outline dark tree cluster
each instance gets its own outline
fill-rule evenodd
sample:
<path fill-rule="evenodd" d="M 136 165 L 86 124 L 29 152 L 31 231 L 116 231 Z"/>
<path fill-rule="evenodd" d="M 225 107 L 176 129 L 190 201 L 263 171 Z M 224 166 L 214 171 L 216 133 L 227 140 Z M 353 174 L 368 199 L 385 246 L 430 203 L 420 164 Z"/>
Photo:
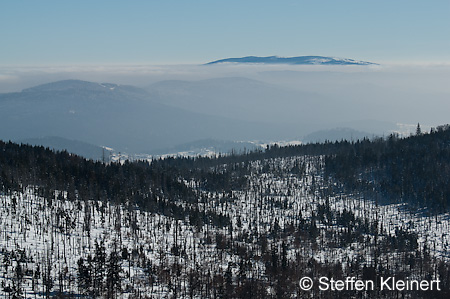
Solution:
<path fill-rule="evenodd" d="M 408 202 L 415 207 L 428 208 L 438 212 L 448 211 L 450 200 L 450 126 L 442 126 L 431 130 L 430 134 L 424 134 L 419 131 L 416 135 L 405 138 L 399 138 L 393 134 L 386 139 L 366 140 L 358 141 L 353 143 L 343 142 L 340 149 L 335 153 L 326 157 L 326 173 L 335 177 L 350 190 L 363 192 L 374 191 L 382 198 L 391 202 Z"/>

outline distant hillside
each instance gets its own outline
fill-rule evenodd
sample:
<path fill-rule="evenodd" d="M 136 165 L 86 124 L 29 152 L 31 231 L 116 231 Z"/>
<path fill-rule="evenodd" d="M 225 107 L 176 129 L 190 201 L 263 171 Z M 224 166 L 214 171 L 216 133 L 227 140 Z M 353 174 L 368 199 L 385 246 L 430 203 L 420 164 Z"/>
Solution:
<path fill-rule="evenodd" d="M 21 92 L 0 94 L 0 131 L 0 139 L 16 141 L 39 138 L 46 136 L 55 136 L 73 140 L 77 140 L 99 146 L 107 146 L 119 151 L 125 151 L 131 153 L 141 153 L 207 138 L 215 138 L 225 140 L 245 140 L 271 138 L 284 134 L 285 128 L 272 125 L 203 114 L 170 106 L 154 100 L 153 96 L 144 90 L 131 86 L 126 86 L 108 83 L 98 83 L 75 80 L 65 80 L 42 85 L 27 89 Z"/>
<path fill-rule="evenodd" d="M 287 57 L 270 56 L 266 57 L 248 56 L 247 57 L 235 58 L 230 58 L 222 59 L 206 63 L 206 65 L 216 64 L 221 63 L 236 63 L 269 64 L 280 64 L 303 65 L 377 65 L 375 63 L 344 58 L 329 57 L 319 56 L 309 56 Z"/>
<path fill-rule="evenodd" d="M 61 151 L 65 150 L 70 153 L 76 154 L 85 158 L 95 160 L 101 161 L 104 157 L 107 162 L 109 155 L 109 151 L 103 149 L 102 147 L 94 145 L 88 143 L 75 140 L 70 140 L 65 138 L 59 137 L 44 137 L 40 138 L 31 138 L 27 139 L 19 140 L 20 143 L 47 147 L 56 150 Z"/>

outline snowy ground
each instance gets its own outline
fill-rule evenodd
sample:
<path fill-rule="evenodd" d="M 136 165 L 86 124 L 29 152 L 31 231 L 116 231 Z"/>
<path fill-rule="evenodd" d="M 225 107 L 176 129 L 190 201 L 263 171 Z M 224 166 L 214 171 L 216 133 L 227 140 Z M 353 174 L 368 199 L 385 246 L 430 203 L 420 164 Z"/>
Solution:
<path fill-rule="evenodd" d="M 107 203 L 81 199 L 71 201 L 65 200 L 65 194 L 57 192 L 52 200 L 39 196 L 33 187 L 26 188 L 24 192 L 0 195 L 0 284 L 0 297 L 8 295 L 8 287 L 20 289 L 24 298 L 45 298 L 45 282 L 52 281 L 52 294 L 58 291 L 68 294 L 80 294 L 78 283 L 78 259 L 95 255 L 96 244 L 104 244 L 107 259 L 112 251 L 129 254 L 120 260 L 122 298 L 133 298 L 137 292 L 156 298 L 170 297 L 175 292 L 181 297 L 188 297 L 189 283 L 192 271 L 222 273 L 230 268 L 234 278 L 237 274 L 239 257 L 236 253 L 219 248 L 217 238 L 223 236 L 253 252 L 252 266 L 246 276 L 251 276 L 265 271 L 265 266 L 260 257 L 262 253 L 255 238 L 259 235 L 268 235 L 277 227 L 281 230 L 291 224 L 298 225 L 300 217 L 308 220 L 313 215 L 317 215 L 317 206 L 327 204 L 333 213 L 352 211 L 356 218 L 373 223 L 377 220 L 380 235 L 394 234 L 397 228 L 418 234 L 419 248 L 427 247 L 431 255 L 438 259 L 449 260 L 449 214 L 430 217 L 409 211 L 402 205 L 379 205 L 358 195 L 344 194 L 321 195 L 320 183 L 322 179 L 320 172 L 316 167 L 318 158 L 304 157 L 293 157 L 251 162 L 250 184 L 246 190 L 235 190 L 230 193 L 198 191 L 201 198 L 196 206 L 199 210 L 229 217 L 232 224 L 221 228 L 207 223 L 200 226 L 191 224 L 189 219 L 179 220 L 166 216 L 142 211 L 135 207 L 117 206 Z M 293 235 L 286 237 L 289 259 L 294 262 L 299 256 L 312 257 L 321 262 L 333 261 L 342 263 L 358 256 L 364 256 L 363 264 L 371 265 L 373 256 L 372 247 L 365 247 L 363 243 L 354 242 L 345 246 L 328 246 L 327 231 L 343 231 L 343 227 L 332 223 L 327 226 L 317 220 L 317 225 L 321 230 L 315 244 L 296 245 Z M 290 172 L 297 165 L 303 165 L 306 171 L 303 176 Z M 186 178 L 186 185 L 195 189 L 196 182 Z M 396 259 L 394 252 L 388 259 Z M 180 201 L 179 206 L 188 205 Z M 366 235 L 372 241 L 374 236 Z M 230 166 L 222 165 L 223 170 Z"/>

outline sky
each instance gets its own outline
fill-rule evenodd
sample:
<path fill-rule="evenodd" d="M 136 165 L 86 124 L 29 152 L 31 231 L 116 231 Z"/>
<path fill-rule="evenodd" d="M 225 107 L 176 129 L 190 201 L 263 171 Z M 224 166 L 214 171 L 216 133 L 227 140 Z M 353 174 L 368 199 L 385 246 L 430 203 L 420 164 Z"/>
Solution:
<path fill-rule="evenodd" d="M 340 0 L 285 0 L 273 1 L 234 0 L 220 1 L 212 0 L 120 1 L 88 0 L 66 1 L 56 0 L 24 1 L 0 0 L 0 93 L 19 92 L 26 88 L 60 80 L 71 79 L 132 85 L 147 89 L 164 80 L 194 81 L 214 78 L 243 77 L 259 81 L 286 90 L 301 100 L 304 92 L 320 96 L 328 106 L 340 102 L 351 115 L 337 116 L 361 120 L 376 120 L 410 125 L 414 129 L 419 121 L 425 128 L 448 123 L 450 84 L 450 0 L 421 1 L 413 0 Z M 208 62 L 224 58 L 250 56 L 273 56 L 287 57 L 309 55 L 328 56 L 374 62 L 380 65 L 364 66 L 297 66 L 225 65 L 203 66 Z M 209 93 L 207 98 L 224 99 Z M 243 97 L 243 101 L 251 102 L 249 97 Z M 312 114 L 321 112 L 318 108 Z"/>
<path fill-rule="evenodd" d="M 48 1 L 18 1 L 6 0 L 0 2 L 0 67 L 11 66 L 108 65 L 144 65 L 199 64 L 222 58 L 249 56 L 285 56 L 318 55 L 339 57 L 376 62 L 423 63 L 450 63 L 450 1 L 383 0 L 299 1 L 292 0 L 280 1 L 247 1 L 243 0 L 213 1 L 180 1 L 176 0 L 158 1 Z"/>

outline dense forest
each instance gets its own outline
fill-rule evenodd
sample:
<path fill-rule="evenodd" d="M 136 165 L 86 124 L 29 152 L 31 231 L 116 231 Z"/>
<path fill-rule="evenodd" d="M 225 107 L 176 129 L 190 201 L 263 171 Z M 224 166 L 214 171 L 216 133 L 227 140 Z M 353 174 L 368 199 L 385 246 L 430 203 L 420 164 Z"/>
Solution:
<path fill-rule="evenodd" d="M 450 245 L 448 208 L 450 197 L 450 129 L 448 125 L 432 129 L 428 134 L 418 131 L 410 137 L 401 138 L 393 134 L 385 138 L 320 143 L 281 147 L 275 144 L 263 150 L 207 157 L 172 157 L 147 161 L 126 161 L 106 163 L 89 160 L 64 152 L 54 152 L 47 148 L 0 141 L 0 226 L 0 296 L 12 298 L 84 297 L 93 298 L 312 298 L 448 298 L 450 294 Z M 382 277 L 393 277 L 397 279 L 440 280 L 440 290 L 364 290 L 322 291 L 317 284 L 307 292 L 299 287 L 299 280 L 304 276 L 340 279 L 347 277 L 377 281 Z"/>

